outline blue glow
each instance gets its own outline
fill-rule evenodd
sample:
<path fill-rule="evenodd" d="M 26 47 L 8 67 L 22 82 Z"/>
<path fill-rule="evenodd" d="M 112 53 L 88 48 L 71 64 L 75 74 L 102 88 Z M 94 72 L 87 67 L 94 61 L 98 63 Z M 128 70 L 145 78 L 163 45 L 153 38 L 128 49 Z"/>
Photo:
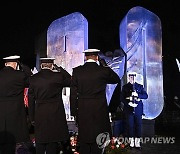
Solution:
<path fill-rule="evenodd" d="M 129 10 L 129 11 L 120 24 L 120 28 L 119 32 L 120 38 L 120 44 L 123 49 L 127 55 L 127 72 L 137 72 L 138 76 L 137 77 L 137 82 L 143 84 L 149 96 L 147 100 L 143 100 L 144 104 L 145 119 L 153 119 L 157 117 L 161 112 L 163 108 L 164 104 L 163 82 L 162 61 L 162 37 L 161 24 L 160 20 L 156 15 L 149 11 L 144 8 L 138 6 Z"/>
<path fill-rule="evenodd" d="M 80 13 L 76 12 L 60 18 L 52 22 L 48 28 L 47 33 L 47 56 L 56 58 L 55 62 L 58 66 L 62 66 L 65 69 L 71 74 L 72 74 L 72 68 L 84 64 L 84 54 L 81 52 L 88 48 L 88 23 L 84 16 Z M 67 121 L 70 121 L 74 119 L 70 115 L 70 105 L 69 100 L 70 92 L 70 88 L 64 88 L 63 91 L 62 96 L 65 108 L 66 115 Z"/>
<path fill-rule="evenodd" d="M 163 83 L 162 60 L 162 43 L 161 24 L 160 20 L 156 15 L 149 11 L 141 7 L 134 7 L 129 11 L 120 24 L 119 30 L 120 40 L 120 45 L 123 50 L 117 50 L 110 56 L 105 55 L 101 55 L 106 61 L 111 68 L 117 73 L 122 80 L 123 85 L 127 80 L 125 71 L 127 68 L 127 72 L 133 71 L 137 72 L 137 82 L 143 84 L 149 96 L 148 100 L 144 100 L 144 112 L 147 119 L 153 119 L 157 117 L 161 112 L 164 106 Z M 48 57 L 56 57 L 55 63 L 60 66 L 64 67 L 72 75 L 72 68 L 84 64 L 84 55 L 82 52 L 83 50 L 88 49 L 88 23 L 85 17 L 80 13 L 76 12 L 58 19 L 52 22 L 49 27 L 47 33 L 47 53 Z M 66 89 L 64 89 L 62 94 L 66 112 L 67 116 L 67 120 L 72 120 L 70 116 L 69 103 L 69 99 L 70 91 L 67 87 Z M 110 101 L 116 85 L 108 85 L 106 93 L 108 105 Z M 125 70 L 125 66 L 127 59 L 127 67 Z M 127 57 L 123 54 L 124 50 Z"/>

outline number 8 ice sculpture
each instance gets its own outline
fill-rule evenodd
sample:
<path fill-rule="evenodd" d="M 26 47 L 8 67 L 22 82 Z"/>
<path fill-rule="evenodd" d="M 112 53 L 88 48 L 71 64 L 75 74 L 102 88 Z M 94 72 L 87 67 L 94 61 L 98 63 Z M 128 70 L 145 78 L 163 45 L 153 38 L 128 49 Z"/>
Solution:
<path fill-rule="evenodd" d="M 120 25 L 120 29 L 119 33 L 120 37 L 120 45 L 123 49 L 127 55 L 127 72 L 136 72 L 137 74 L 136 81 L 142 84 L 145 88 L 149 96 L 147 100 L 143 100 L 144 104 L 144 109 L 145 119 L 153 119 L 157 117 L 161 112 L 163 108 L 164 104 L 163 85 L 162 59 L 162 43 L 161 24 L 160 20 L 156 15 L 149 11 L 141 7 L 137 6 L 129 10 L 127 14 L 121 22 Z M 125 81 L 127 78 L 125 75 Z"/>

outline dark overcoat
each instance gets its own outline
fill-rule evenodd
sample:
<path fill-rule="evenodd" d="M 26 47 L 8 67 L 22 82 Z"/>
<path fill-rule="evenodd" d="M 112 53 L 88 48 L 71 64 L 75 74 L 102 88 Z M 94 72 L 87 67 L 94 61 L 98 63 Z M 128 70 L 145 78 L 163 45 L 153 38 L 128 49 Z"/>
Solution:
<path fill-rule="evenodd" d="M 83 66 L 79 66 L 73 69 L 72 81 L 70 95 L 70 102 L 71 114 L 77 117 L 80 142 L 91 143 L 96 141 L 96 137 L 101 133 L 108 132 L 111 136 L 111 127 L 110 123 L 108 107 L 106 97 L 106 85 L 109 84 L 115 84 L 120 82 L 120 78 L 119 77 L 111 68 L 107 67 L 99 66 L 97 63 L 93 62 L 86 62 Z"/>
<path fill-rule="evenodd" d="M 24 88 L 28 87 L 27 77 L 24 72 L 17 70 L 12 69 L 14 68 L 8 67 L 4 67 L 0 72 L 0 143 L 5 142 L 13 142 L 15 141 L 16 143 L 29 141 L 29 135 L 27 121 L 27 117 L 24 102 Z"/>
<path fill-rule="evenodd" d="M 48 69 L 42 69 L 41 71 L 34 75 L 30 78 L 30 85 L 28 93 L 29 107 L 29 113 L 31 121 L 35 121 L 35 137 L 36 143 L 43 143 L 56 142 L 65 141 L 68 139 L 69 135 L 68 129 L 65 112 L 64 106 L 62 98 L 62 91 L 63 87 L 67 87 L 70 86 L 70 81 L 71 77 L 69 73 L 68 73 L 64 70 L 60 72 L 54 72 Z"/>

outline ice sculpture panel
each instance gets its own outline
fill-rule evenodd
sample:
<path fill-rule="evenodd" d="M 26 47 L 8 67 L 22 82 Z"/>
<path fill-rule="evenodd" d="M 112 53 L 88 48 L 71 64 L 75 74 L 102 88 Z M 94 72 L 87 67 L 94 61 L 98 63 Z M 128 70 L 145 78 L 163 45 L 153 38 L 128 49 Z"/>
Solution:
<path fill-rule="evenodd" d="M 80 13 L 78 12 L 74 12 L 76 13 L 73 13 L 58 19 L 52 22 L 48 28 L 47 35 L 47 56 L 56 58 L 55 62 L 58 66 L 62 66 L 65 69 L 71 74 L 72 74 L 72 68 L 84 64 L 84 54 L 81 52 L 86 49 L 87 49 L 88 45 L 88 39 L 87 41 L 88 35 L 88 25 L 87 21 L 84 16 Z M 64 88 L 63 91 L 62 95 L 66 114 L 68 122 L 69 121 L 73 120 L 73 117 L 70 116 L 70 109 L 69 100 L 70 92 L 70 88 Z"/>
<path fill-rule="evenodd" d="M 120 24 L 120 28 L 119 32 L 120 38 L 120 45 L 127 54 L 127 72 L 137 72 L 138 75 L 136 79 L 139 83 L 143 84 L 149 96 L 147 100 L 143 100 L 144 104 L 144 109 L 145 119 L 153 119 L 157 117 L 161 112 L 163 108 L 164 104 L 163 82 L 162 61 L 162 46 L 161 21 L 156 15 L 142 7 L 138 6 L 129 10 L 129 11 Z"/>

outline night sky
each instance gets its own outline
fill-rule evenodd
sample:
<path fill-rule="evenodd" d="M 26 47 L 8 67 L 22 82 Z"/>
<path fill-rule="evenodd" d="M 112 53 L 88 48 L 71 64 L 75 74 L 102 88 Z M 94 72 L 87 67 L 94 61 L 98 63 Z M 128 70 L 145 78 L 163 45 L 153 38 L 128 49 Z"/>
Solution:
<path fill-rule="evenodd" d="M 120 48 L 119 43 L 119 25 L 121 21 L 130 9 L 136 6 L 140 6 L 145 8 L 157 15 L 160 18 L 162 26 L 162 38 L 163 60 L 164 83 L 165 91 L 165 95 L 171 98 L 176 94 L 179 87 L 179 74 L 175 59 L 176 58 L 180 59 L 180 47 L 179 43 L 180 39 L 180 19 L 179 15 L 180 11 L 179 6 L 176 1 L 168 1 L 168 2 L 157 0 L 60 0 L 58 1 L 52 0 L 48 2 L 28 1 L 24 2 L 20 1 L 6 2 L 0 5 L 0 21 L 1 19 L 0 28 L 0 58 L 16 54 L 20 55 L 23 62 L 32 68 L 35 66 L 35 42 L 39 35 L 44 32 L 53 21 L 74 12 L 79 12 L 85 16 L 88 21 L 89 33 L 89 40 L 88 44 L 89 48 L 97 48 L 103 51 L 113 51 Z M 2 59 L 1 61 L 1 68 L 2 66 Z"/>

